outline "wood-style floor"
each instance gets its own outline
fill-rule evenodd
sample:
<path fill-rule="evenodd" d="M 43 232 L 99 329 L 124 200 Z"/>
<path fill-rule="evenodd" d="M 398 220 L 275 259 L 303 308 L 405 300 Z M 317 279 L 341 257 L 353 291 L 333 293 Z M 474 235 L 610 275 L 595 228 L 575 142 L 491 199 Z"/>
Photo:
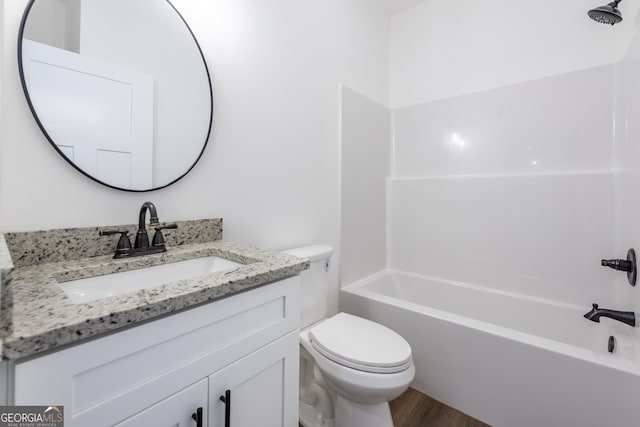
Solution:
<path fill-rule="evenodd" d="M 490 427 L 488 425 L 466 415 L 431 398 L 411 388 L 398 398 L 390 402 L 390 407 L 394 423 L 394 427 Z"/>
<path fill-rule="evenodd" d="M 394 424 L 394 427 L 490 427 L 488 425 L 466 415 L 435 400 L 411 388 L 398 398 L 390 402 L 390 408 Z"/>

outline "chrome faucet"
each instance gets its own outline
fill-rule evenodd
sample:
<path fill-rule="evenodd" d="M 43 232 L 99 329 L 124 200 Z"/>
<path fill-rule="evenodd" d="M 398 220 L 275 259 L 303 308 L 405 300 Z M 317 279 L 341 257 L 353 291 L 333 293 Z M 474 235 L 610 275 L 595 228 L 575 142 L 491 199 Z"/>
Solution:
<path fill-rule="evenodd" d="M 114 258 L 122 258 L 139 256 L 163 252 L 166 252 L 165 240 L 161 230 L 168 229 L 177 229 L 178 227 L 176 223 L 161 226 L 158 218 L 157 211 L 153 203 L 147 201 L 140 207 L 138 229 L 136 233 L 135 243 L 132 249 L 127 230 L 100 230 L 98 235 L 102 236 L 107 235 L 120 234 L 121 236 L 118 242 Z M 150 247 L 145 221 L 148 210 L 150 217 L 149 227 L 155 227 L 155 233 Z"/>
<path fill-rule="evenodd" d="M 627 324 L 631 326 L 635 326 L 635 312 L 628 312 L 605 309 L 600 309 L 597 303 L 592 305 L 592 310 L 585 314 L 584 317 L 592 321 L 596 322 L 600 322 L 600 317 L 607 317 L 621 322 Z"/>

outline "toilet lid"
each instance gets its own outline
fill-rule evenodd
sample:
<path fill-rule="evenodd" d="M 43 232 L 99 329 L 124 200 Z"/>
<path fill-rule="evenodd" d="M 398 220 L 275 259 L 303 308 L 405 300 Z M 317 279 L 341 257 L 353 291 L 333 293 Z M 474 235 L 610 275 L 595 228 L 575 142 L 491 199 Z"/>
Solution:
<path fill-rule="evenodd" d="M 341 365 L 367 372 L 380 373 L 393 373 L 403 371 L 411 365 L 411 348 L 405 339 L 387 327 L 365 319 L 345 313 L 339 313 L 309 330 L 309 336 L 312 346 L 324 356 Z"/>

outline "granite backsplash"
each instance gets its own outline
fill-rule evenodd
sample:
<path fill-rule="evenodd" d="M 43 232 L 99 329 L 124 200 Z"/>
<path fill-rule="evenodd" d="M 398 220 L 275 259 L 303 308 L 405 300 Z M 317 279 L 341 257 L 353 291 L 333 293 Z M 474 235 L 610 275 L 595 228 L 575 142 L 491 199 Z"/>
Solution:
<path fill-rule="evenodd" d="M 114 226 L 56 229 L 43 231 L 17 232 L 9 232 L 4 234 L 14 267 L 23 267 L 114 254 L 119 235 L 99 236 L 99 230 L 128 230 L 133 245 L 138 225 L 116 225 Z M 163 230 L 167 247 L 176 246 L 188 243 L 203 243 L 222 239 L 222 218 L 185 221 L 176 221 L 178 228 L 174 230 Z M 147 225 L 149 238 L 151 240 L 155 231 Z M 172 223 L 168 222 L 161 225 Z"/>

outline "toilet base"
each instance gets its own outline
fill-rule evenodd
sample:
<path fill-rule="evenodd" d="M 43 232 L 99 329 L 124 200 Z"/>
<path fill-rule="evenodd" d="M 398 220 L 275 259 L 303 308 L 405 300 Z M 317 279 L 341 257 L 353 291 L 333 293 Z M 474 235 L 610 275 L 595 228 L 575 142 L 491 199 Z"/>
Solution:
<path fill-rule="evenodd" d="M 300 424 L 304 427 L 336 427 L 334 423 L 334 419 L 325 419 L 314 406 L 299 402 L 299 420 Z"/>
<path fill-rule="evenodd" d="M 368 404 L 351 401 L 337 394 L 335 412 L 335 427 L 393 427 L 393 423 L 389 406 L 387 402 L 375 404 Z"/>
<path fill-rule="evenodd" d="M 304 427 L 393 427 L 393 423 L 388 403 L 370 404 L 366 404 L 350 401 L 338 395 L 335 400 L 335 419 L 324 419 L 317 409 L 313 406 L 300 402 L 299 411 L 300 424 Z"/>

